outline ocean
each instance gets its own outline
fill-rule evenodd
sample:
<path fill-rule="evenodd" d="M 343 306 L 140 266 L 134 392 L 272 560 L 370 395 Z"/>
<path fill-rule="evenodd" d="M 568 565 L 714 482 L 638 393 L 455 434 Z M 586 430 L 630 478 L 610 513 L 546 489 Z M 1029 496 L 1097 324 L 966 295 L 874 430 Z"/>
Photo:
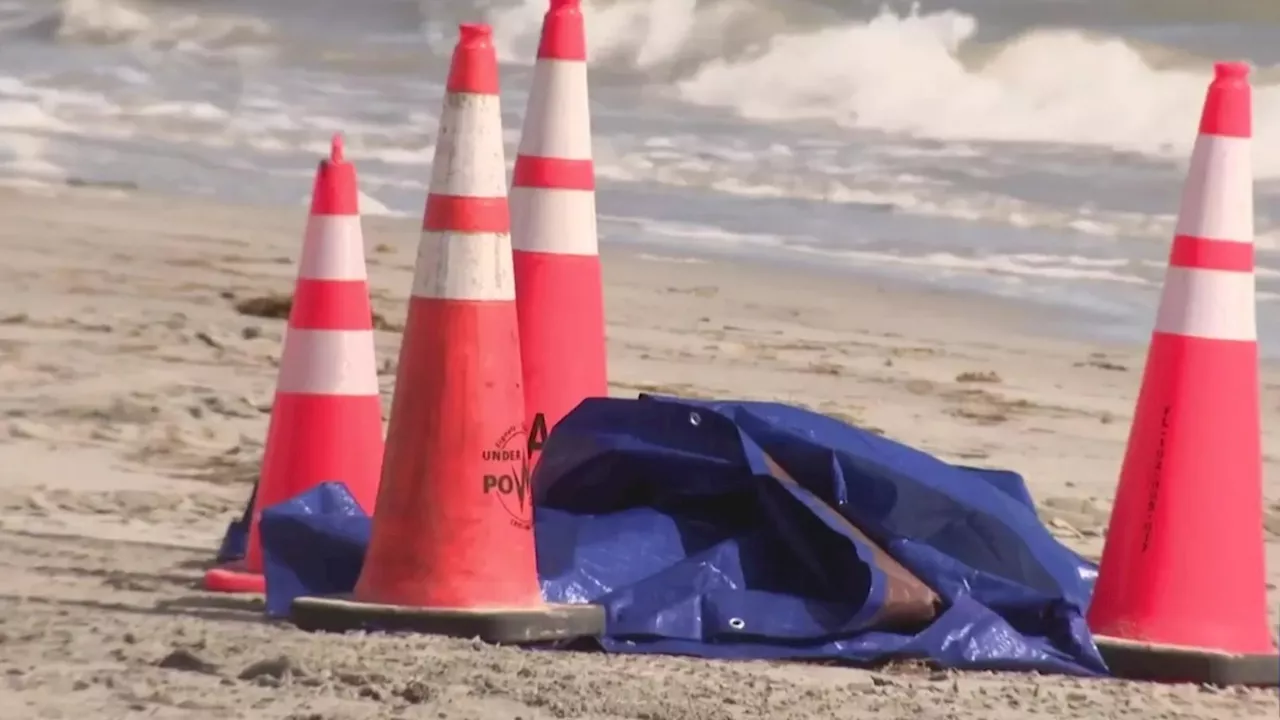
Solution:
<path fill-rule="evenodd" d="M 1150 329 L 1187 161 L 1214 59 L 1245 59 L 1254 64 L 1260 322 L 1265 351 L 1280 355 L 1280 317 L 1269 311 L 1280 294 L 1280 5 L 1252 0 L 937 0 L 907 4 L 833 0 L 586 0 L 601 240 L 697 258 L 736 256 L 847 273 L 850 283 L 907 282 L 988 294 L 1065 311 L 1098 337 L 1140 341 Z M 360 173 L 364 213 L 421 214 L 448 59 L 459 21 L 492 23 L 501 61 L 509 162 L 513 160 L 545 0 L 0 0 L 0 182 L 10 184 L 112 183 L 238 202 L 305 205 L 316 162 L 339 130 Z"/>

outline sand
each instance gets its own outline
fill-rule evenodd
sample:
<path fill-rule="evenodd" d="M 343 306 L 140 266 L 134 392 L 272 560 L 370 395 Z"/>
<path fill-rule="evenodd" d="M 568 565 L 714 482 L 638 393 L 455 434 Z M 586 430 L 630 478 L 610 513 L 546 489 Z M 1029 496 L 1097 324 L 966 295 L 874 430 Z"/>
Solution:
<path fill-rule="evenodd" d="M 271 316 L 271 296 L 290 293 L 304 209 L 253 209 L 81 188 L 42 193 L 0 189 L 0 282 L 6 291 L 0 321 L 0 718 L 228 718 L 338 720 L 349 718 L 731 720 L 737 719 L 1148 718 L 1277 718 L 1277 693 L 1016 675 L 935 672 L 908 666 L 874 672 L 836 667 L 530 652 L 427 637 L 317 636 L 263 621 L 255 601 L 204 594 L 195 588 L 227 521 L 242 509 L 261 451 L 283 321 Z M 605 252 L 613 390 L 781 400 L 810 406 L 924 448 L 948 460 L 1016 469 L 1025 474 L 1051 530 L 1087 555 L 1098 553 L 1142 364 L 1142 348 L 1091 344 L 1053 337 L 1066 321 L 1035 309 L 940 292 L 714 259 L 673 257 L 611 247 Z M 417 238 L 416 222 L 368 219 L 365 226 L 375 304 L 386 328 L 378 337 L 388 398 Z M 1268 367 L 1265 395 L 1271 607 L 1280 606 L 1280 492 L 1276 465 L 1280 374 Z"/>

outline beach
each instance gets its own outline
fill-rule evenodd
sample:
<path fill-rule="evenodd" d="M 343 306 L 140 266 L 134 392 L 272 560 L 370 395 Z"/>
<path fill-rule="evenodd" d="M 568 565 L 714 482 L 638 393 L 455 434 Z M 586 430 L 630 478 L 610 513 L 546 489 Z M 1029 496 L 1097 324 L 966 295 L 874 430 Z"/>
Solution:
<path fill-rule="evenodd" d="M 228 718 L 334 720 L 373 718 L 642 720 L 1044 718 L 1234 720 L 1277 717 L 1277 692 L 1024 675 L 942 672 L 906 664 L 870 671 L 829 666 L 525 651 L 441 638 L 313 635 L 263 619 L 258 600 L 205 594 L 197 589 L 227 522 L 241 513 L 260 461 L 283 325 L 279 301 L 291 292 L 305 214 L 303 207 L 253 207 L 112 188 L 0 189 L 0 277 L 7 299 L 0 315 L 0 698 L 3 718 Z M 1056 310 L 915 284 L 711 255 L 606 243 L 604 253 L 612 392 L 771 400 L 807 406 L 962 464 L 1014 469 L 1025 476 L 1047 527 L 1072 548 L 1096 558 L 1101 546 L 1143 362 L 1144 346 L 1098 343 Z M 420 224 L 412 219 L 369 217 L 364 224 L 384 400 L 388 407 Z M 1270 608 L 1280 607 L 1280 369 L 1267 365 L 1263 389 Z"/>
<path fill-rule="evenodd" d="M 1280 125 L 1280 11 L 1252 0 L 1203 3 L 1138 0 L 584 0 L 590 66 L 591 128 L 600 234 L 607 240 L 786 262 L 810 260 L 830 268 L 1052 305 L 1086 316 L 1107 336 L 1142 343 L 1162 274 L 1179 195 L 1214 60 L 1244 59 L 1254 63 L 1257 301 L 1267 309 L 1280 295 L 1280 144 L 1269 132 Z M 460 22 L 488 22 L 500 64 L 506 159 L 513 161 L 533 77 L 533 62 L 547 0 L 143 0 L 0 0 L 0 182 L 59 186 L 71 182 L 111 183 L 231 203 L 300 204 L 314 163 L 339 131 L 360 171 L 366 214 L 420 217 L 449 61 Z M 1263 353 L 1280 355 L 1280 314 L 1257 314 Z"/>

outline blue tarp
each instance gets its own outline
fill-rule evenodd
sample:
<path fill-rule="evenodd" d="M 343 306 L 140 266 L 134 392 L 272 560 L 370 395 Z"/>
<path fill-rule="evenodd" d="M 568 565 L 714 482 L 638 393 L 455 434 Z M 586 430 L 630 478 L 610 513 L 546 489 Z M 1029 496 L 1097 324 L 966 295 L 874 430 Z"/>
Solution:
<path fill-rule="evenodd" d="M 925 658 L 953 668 L 1029 670 L 1075 674 L 1107 673 L 1083 618 L 1097 569 L 1051 537 L 1036 515 L 1022 478 L 1012 472 L 956 467 L 912 448 L 815 413 L 775 403 L 711 402 L 646 396 L 635 399 L 588 399 L 559 423 L 547 440 L 534 476 L 538 562 L 544 595 L 550 602 L 595 602 L 607 611 L 606 651 L 683 654 L 713 658 L 809 658 L 872 662 L 902 657 Z M 285 615 L 294 596 L 349 592 L 358 575 L 371 524 L 340 483 L 328 483 L 265 511 L 261 522 L 270 615 Z M 888 580 L 871 540 L 937 594 L 942 608 L 926 626 L 907 629 L 885 625 Z"/>

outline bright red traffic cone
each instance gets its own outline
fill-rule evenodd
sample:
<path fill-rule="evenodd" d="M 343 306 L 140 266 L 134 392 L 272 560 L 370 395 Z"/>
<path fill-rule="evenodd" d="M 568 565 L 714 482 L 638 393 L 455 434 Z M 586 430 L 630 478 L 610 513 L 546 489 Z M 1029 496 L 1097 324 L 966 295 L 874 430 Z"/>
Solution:
<path fill-rule="evenodd" d="M 507 206 L 497 65 L 489 26 L 463 25 L 450 72 L 401 354 L 378 507 L 363 568 L 351 601 L 307 597 L 295 601 L 291 617 L 301 628 L 407 630 L 481 638 L 492 642 L 527 643 L 598 634 L 603 628 L 603 611 L 596 606 L 550 606 L 544 603 L 537 576 L 529 479 L 529 461 Z"/>
<path fill-rule="evenodd" d="M 210 570 L 205 577 L 205 588 L 215 592 L 262 593 L 265 587 L 258 525 L 262 510 L 328 481 L 343 481 L 366 512 L 374 511 L 383 452 L 382 415 L 361 224 L 357 204 L 357 178 L 354 166 L 343 159 L 341 137 L 334 137 L 331 157 L 319 163 L 293 300 L 278 372 L 277 386 L 265 446 L 261 475 L 252 504 L 252 519 L 244 560 Z"/>
<path fill-rule="evenodd" d="M 537 447 L 550 428 L 587 397 L 608 395 L 601 263 L 599 259 L 584 23 L 578 0 L 552 0 L 546 13 L 515 167 L 511 195 L 513 248 L 526 402 L 532 436 Z"/>
<path fill-rule="evenodd" d="M 1219 63 L 1209 90 L 1183 196 L 1178 223 L 1098 578 L 1088 618 L 1112 671 L 1126 677 L 1225 684 L 1278 684 L 1280 668 L 1268 623 L 1264 551 L 1258 345 L 1256 340 L 1251 149 L 1251 93 L 1245 64 Z"/>

